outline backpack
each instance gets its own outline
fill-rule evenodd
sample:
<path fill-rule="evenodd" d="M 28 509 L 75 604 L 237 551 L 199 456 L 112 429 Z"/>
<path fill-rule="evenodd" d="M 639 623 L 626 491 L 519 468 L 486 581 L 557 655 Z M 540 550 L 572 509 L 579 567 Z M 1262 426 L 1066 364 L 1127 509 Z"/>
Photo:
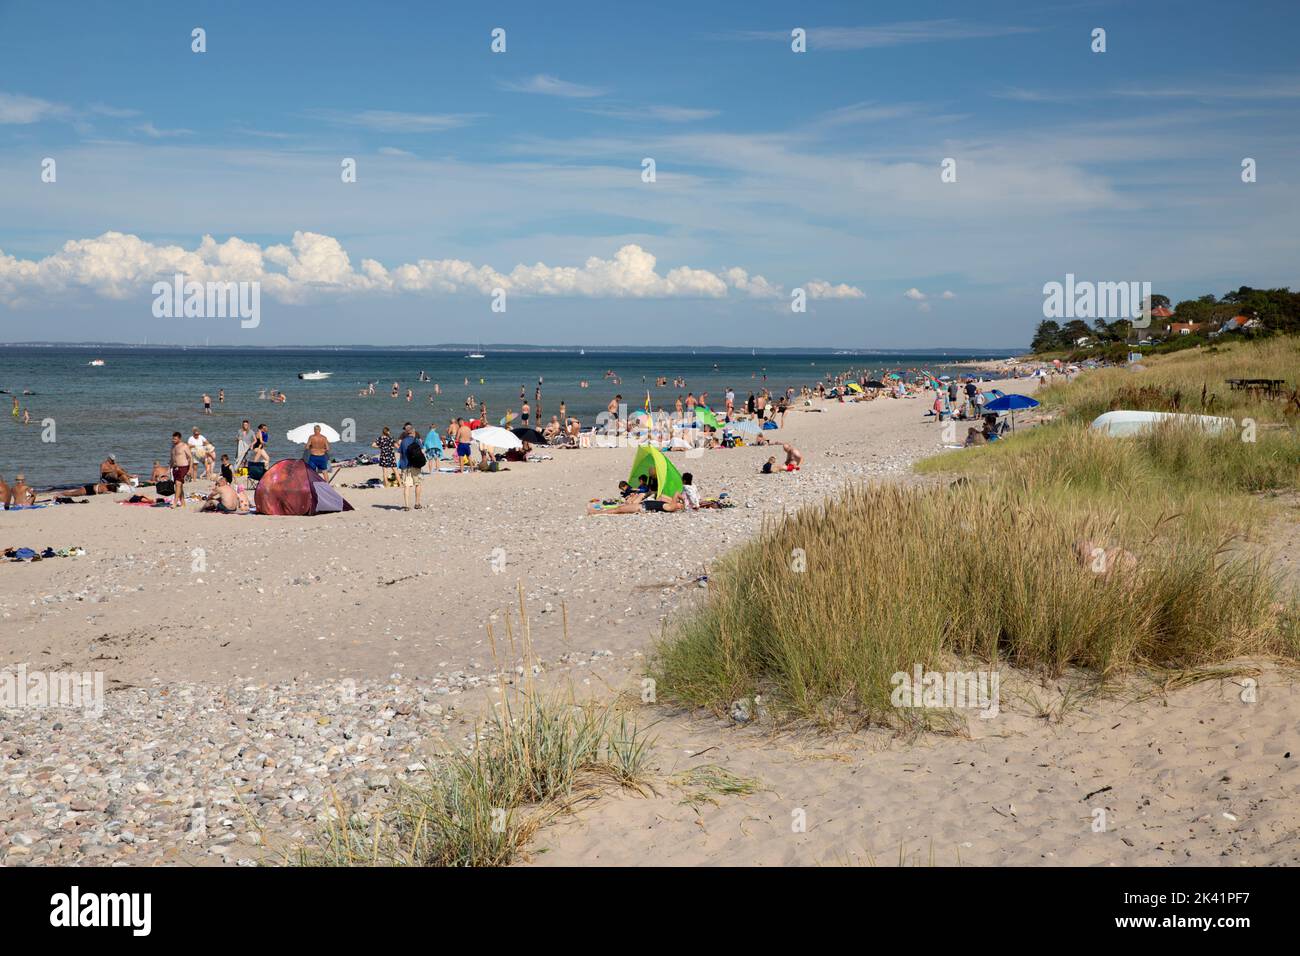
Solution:
<path fill-rule="evenodd" d="M 424 467 L 427 461 L 420 444 L 418 440 L 412 440 L 407 449 L 406 454 L 407 467 L 419 469 Z"/>

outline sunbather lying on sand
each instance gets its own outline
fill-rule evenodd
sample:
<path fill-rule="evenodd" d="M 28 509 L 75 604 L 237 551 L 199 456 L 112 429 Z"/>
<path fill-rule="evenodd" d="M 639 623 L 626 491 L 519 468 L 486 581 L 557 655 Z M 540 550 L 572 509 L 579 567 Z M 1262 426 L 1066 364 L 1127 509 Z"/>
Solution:
<path fill-rule="evenodd" d="M 685 509 L 684 496 L 680 492 L 671 499 L 666 500 L 650 497 L 646 494 L 635 492 L 627 497 L 623 504 L 606 507 L 599 502 L 592 502 L 587 509 L 587 514 L 595 515 L 606 514 L 631 514 L 644 512 L 676 512 Z"/>
<path fill-rule="evenodd" d="M 51 497 L 77 497 L 116 493 L 118 489 L 118 482 L 102 482 L 96 483 L 90 483 L 72 488 L 54 490 Z"/>

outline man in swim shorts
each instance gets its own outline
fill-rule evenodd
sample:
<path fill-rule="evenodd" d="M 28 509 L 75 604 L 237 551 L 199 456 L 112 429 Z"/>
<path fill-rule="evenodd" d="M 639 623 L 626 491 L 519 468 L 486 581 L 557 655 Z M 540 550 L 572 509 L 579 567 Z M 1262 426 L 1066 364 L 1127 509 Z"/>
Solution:
<path fill-rule="evenodd" d="M 193 461 L 192 455 L 189 445 L 183 440 L 180 432 L 174 432 L 172 438 L 172 445 L 170 451 L 170 461 L 175 491 L 173 507 L 182 507 L 184 503 L 184 482 L 190 471 Z"/>
<path fill-rule="evenodd" d="M 306 447 L 308 452 L 308 466 L 320 474 L 328 472 L 330 446 L 329 442 L 322 433 L 320 425 L 315 425 L 312 435 L 308 439 Z"/>
<path fill-rule="evenodd" d="M 456 451 L 458 462 L 458 471 L 462 471 L 471 454 L 472 430 L 463 418 L 457 418 L 456 445 Z"/>

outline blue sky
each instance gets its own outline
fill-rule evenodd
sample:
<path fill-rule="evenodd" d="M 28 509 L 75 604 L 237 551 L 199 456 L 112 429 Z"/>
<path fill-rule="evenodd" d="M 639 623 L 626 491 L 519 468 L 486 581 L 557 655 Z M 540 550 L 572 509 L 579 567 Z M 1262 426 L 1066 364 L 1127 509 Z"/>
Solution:
<path fill-rule="evenodd" d="M 79 339 L 228 342 L 233 344 L 486 342 L 998 347 L 1024 344 L 1042 313 L 1042 285 L 1070 274 L 1100 281 L 1145 281 L 1176 299 L 1240 286 L 1300 285 L 1295 223 L 1300 220 L 1300 69 L 1295 63 L 1300 17 L 1293 3 L 842 3 L 313 4 L 223 3 L 44 4 L 0 1 L 0 340 Z M 262 324 L 251 330 L 225 319 L 156 319 L 150 310 L 152 281 L 182 265 L 192 277 L 262 282 Z M 807 53 L 790 51 L 793 27 L 807 30 Z M 192 28 L 206 29 L 207 53 L 191 52 Z M 1257 161 L 1258 182 L 1241 182 L 1242 158 Z M 957 182 L 940 182 L 942 159 L 956 159 Z M 506 312 L 491 312 L 491 289 L 507 289 Z M 342 159 L 356 159 L 357 182 L 340 181 Z M 490 32 L 506 29 L 506 53 L 492 54 Z M 790 311 L 793 289 L 809 294 L 807 313 Z M 1090 51 L 1093 28 L 1106 29 L 1106 53 Z M 45 157 L 56 160 L 56 182 L 40 181 Z M 642 182 L 643 158 L 655 159 L 656 182 Z"/>

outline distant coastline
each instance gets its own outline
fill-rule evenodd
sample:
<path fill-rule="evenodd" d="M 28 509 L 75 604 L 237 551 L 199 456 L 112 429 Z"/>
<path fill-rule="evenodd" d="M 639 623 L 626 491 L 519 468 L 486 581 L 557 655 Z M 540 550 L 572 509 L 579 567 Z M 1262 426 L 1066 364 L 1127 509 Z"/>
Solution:
<path fill-rule="evenodd" d="M 353 352 L 464 352 L 468 350 L 502 353 L 578 353 L 581 349 L 592 354 L 680 354 L 684 353 L 741 354 L 747 351 L 760 355 L 839 354 L 846 356 L 939 355 L 962 357 L 984 356 L 997 357 L 1028 354 L 1029 349 L 1021 345 L 998 348 L 924 347 L 883 349 L 847 348 L 840 346 L 804 347 L 744 347 L 713 345 L 663 346 L 538 345 L 522 343 L 487 344 L 473 343 L 442 343 L 426 345 L 245 345 L 223 344 L 201 345 L 177 343 L 69 342 L 0 342 L 0 348 L 46 349 L 51 348 L 137 350 L 165 349 L 206 350 L 216 351 L 231 350 Z"/>

